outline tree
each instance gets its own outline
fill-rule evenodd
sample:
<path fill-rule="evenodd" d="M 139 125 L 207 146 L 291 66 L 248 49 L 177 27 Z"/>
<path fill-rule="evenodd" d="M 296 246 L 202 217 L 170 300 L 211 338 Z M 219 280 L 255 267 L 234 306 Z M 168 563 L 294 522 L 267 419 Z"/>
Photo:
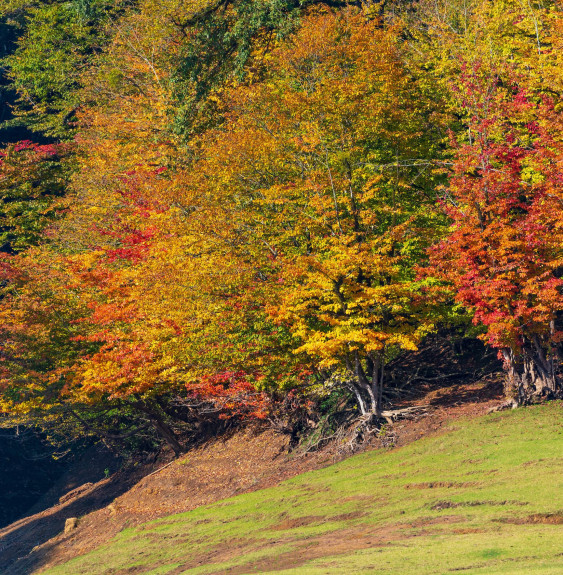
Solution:
<path fill-rule="evenodd" d="M 308 358 L 325 377 L 340 369 L 346 371 L 345 384 L 354 392 L 362 413 L 379 414 L 385 363 L 401 349 L 412 349 L 435 324 L 424 291 L 428 286 L 416 280 L 415 266 L 424 259 L 425 248 L 440 229 L 440 219 L 432 211 L 431 177 L 426 176 L 435 140 L 429 120 L 431 110 L 402 64 L 395 29 L 385 30 L 360 12 L 351 9 L 340 13 L 312 13 L 304 20 L 300 31 L 268 55 L 268 75 L 260 82 L 228 91 L 226 124 L 203 138 L 202 150 L 195 164 L 191 188 L 205 190 L 205 197 L 223 211 L 238 242 L 245 246 L 271 291 L 270 316 L 294 335 L 294 353 Z"/>
<path fill-rule="evenodd" d="M 513 76 L 509 85 L 482 76 L 479 71 L 468 67 L 462 80 L 464 102 L 472 102 L 472 118 L 468 124 L 469 140 L 456 143 L 453 171 L 444 199 L 446 210 L 453 222 L 447 238 L 434 249 L 434 259 L 445 276 L 455 285 L 458 300 L 475 312 L 474 321 L 486 327 L 486 341 L 499 350 L 507 369 L 507 393 L 518 403 L 529 401 L 534 396 L 559 396 L 562 392 L 562 362 L 563 256 L 563 198 L 558 165 L 561 160 L 561 121 L 553 100 L 547 97 L 535 98 L 526 88 L 525 79 Z"/>
<path fill-rule="evenodd" d="M 228 356 L 216 348 L 225 338 L 226 327 L 238 320 L 240 306 L 233 306 L 235 283 L 228 278 L 223 288 L 225 264 L 222 250 L 211 250 L 193 225 L 178 227 L 178 210 L 168 203 L 167 186 L 179 186 L 176 171 L 167 169 L 176 157 L 167 126 L 166 70 L 160 68 L 172 40 L 142 15 L 133 16 L 122 25 L 97 74 L 89 73 L 89 94 L 97 106 L 83 113 L 77 169 L 73 177 L 72 192 L 66 199 L 67 217 L 53 230 L 52 245 L 11 260 L 6 275 L 6 294 L 1 303 L 3 337 L 11 349 L 3 374 L 2 407 L 15 418 L 30 415 L 47 421 L 55 417 L 74 420 L 88 432 L 116 436 L 115 425 L 128 435 L 149 423 L 177 453 L 181 448 L 170 422 L 237 416 L 263 417 L 265 400 L 243 373 L 227 366 Z M 201 259 L 185 248 L 193 243 L 208 254 L 207 267 L 201 270 Z M 52 352 L 45 353 L 46 342 L 51 342 Z M 48 269 L 49 283 L 40 279 Z M 210 286 L 208 290 L 198 290 L 198 284 Z M 228 340 L 221 348 L 232 348 Z M 212 268 L 217 259 L 222 266 Z M 114 100 L 117 90 L 122 98 Z"/>
<path fill-rule="evenodd" d="M 444 191 L 443 205 L 452 222 L 448 237 L 433 250 L 433 259 L 443 278 L 450 280 L 456 289 L 458 301 L 474 312 L 474 323 L 487 329 L 484 339 L 499 351 L 507 370 L 507 394 L 519 404 L 538 396 L 557 396 L 561 394 L 561 317 L 562 301 L 561 266 L 561 223 L 563 215 L 558 164 L 561 152 L 559 101 L 562 92 L 558 58 L 560 17 L 548 8 L 530 3 L 527 7 L 509 0 L 497 4 L 475 3 L 463 34 L 458 34 L 457 42 L 448 41 L 440 68 L 458 69 L 459 81 L 449 83 L 450 107 L 458 121 L 451 138 L 453 154 L 452 175 Z"/>
<path fill-rule="evenodd" d="M 126 2 L 108 2 L 104 0 L 73 0 L 69 2 L 54 2 L 13 0 L 0 8 L 0 17 L 7 16 L 13 28 L 19 31 L 15 49 L 3 59 L 2 63 L 8 70 L 7 77 L 18 95 L 14 110 L 16 118 L 10 121 L 27 127 L 36 132 L 59 139 L 69 139 L 73 134 L 76 120 L 75 115 L 78 108 L 84 104 L 83 95 L 80 91 L 80 77 L 84 69 L 92 64 L 96 55 L 108 41 L 110 22 L 124 11 Z"/>
<path fill-rule="evenodd" d="M 68 166 L 69 146 L 61 145 L 38 145 L 28 141 L 24 141 L 8 146 L 0 152 L 0 251 L 8 253 L 19 252 L 46 239 L 43 233 L 45 227 L 56 220 L 63 208 L 58 200 L 64 195 L 68 179 Z"/>
<path fill-rule="evenodd" d="M 221 93 L 234 82 L 252 82 L 261 77 L 267 69 L 267 56 L 277 43 L 298 29 L 302 19 L 312 7 L 339 9 L 348 6 L 365 6 L 362 2 L 335 0 L 233 0 L 217 0 L 210 2 L 195 0 L 184 2 L 172 0 L 166 4 L 166 18 L 181 37 L 180 50 L 174 59 L 172 78 L 175 98 L 174 123 L 176 131 L 189 139 L 195 135 L 219 124 L 224 120 Z M 386 1 L 382 0 L 376 9 L 366 6 L 366 13 L 373 17 L 382 16 Z M 162 11 L 162 2 L 151 3 L 146 10 Z"/>

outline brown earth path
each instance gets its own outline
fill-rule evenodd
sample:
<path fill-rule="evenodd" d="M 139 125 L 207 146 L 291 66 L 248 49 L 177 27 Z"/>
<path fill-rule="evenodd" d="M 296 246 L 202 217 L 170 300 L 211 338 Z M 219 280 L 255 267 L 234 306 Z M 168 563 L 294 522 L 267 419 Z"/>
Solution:
<path fill-rule="evenodd" d="M 248 429 L 226 438 L 217 439 L 193 450 L 178 460 L 168 461 L 164 458 L 156 463 L 117 473 L 109 478 L 93 483 L 87 483 L 61 498 L 59 502 L 45 510 L 20 520 L 0 530 L 0 573 L 4 575 L 29 575 L 87 552 L 106 542 L 123 529 L 157 518 L 186 511 L 238 494 L 268 487 L 301 473 L 330 465 L 343 457 L 332 444 L 322 450 L 300 456 L 288 452 L 288 438 L 268 430 Z M 428 385 L 418 397 L 401 405 L 428 405 L 430 410 L 426 416 L 395 422 L 387 432 L 384 444 L 388 446 L 390 437 L 397 448 L 424 436 L 439 433 L 444 424 L 461 417 L 475 417 L 486 413 L 502 402 L 502 386 L 498 375 L 493 374 L 474 383 L 450 386 Z M 65 519 L 78 516 L 78 527 L 69 533 L 64 533 Z M 375 438 L 366 449 L 381 448 L 382 440 Z"/>

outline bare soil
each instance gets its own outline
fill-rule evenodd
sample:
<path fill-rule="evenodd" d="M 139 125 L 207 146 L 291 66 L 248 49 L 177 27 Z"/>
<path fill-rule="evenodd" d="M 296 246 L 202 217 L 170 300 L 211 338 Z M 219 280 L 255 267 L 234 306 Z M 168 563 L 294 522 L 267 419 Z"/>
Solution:
<path fill-rule="evenodd" d="M 0 530 L 0 573 L 7 575 L 28 575 L 83 554 L 105 543 L 123 529 L 175 513 L 184 512 L 237 494 L 269 487 L 298 474 L 332 464 L 343 457 L 330 443 L 322 450 L 302 455 L 289 451 L 289 438 L 264 429 L 250 428 L 227 437 L 213 440 L 191 451 L 179 460 L 173 461 L 170 453 L 163 452 L 156 462 L 121 471 L 99 481 L 83 481 L 78 485 L 69 477 L 56 489 L 64 493 L 54 505 L 20 520 Z M 492 374 L 472 383 L 445 385 L 441 381 L 429 382 L 415 397 L 398 403 L 397 408 L 424 404 L 430 409 L 426 415 L 395 422 L 382 438 L 375 437 L 365 449 L 389 448 L 390 443 L 397 448 L 425 436 L 436 434 L 452 420 L 483 415 L 498 406 L 503 401 L 500 374 Z M 302 557 L 324 556 L 328 545 L 332 554 L 338 553 L 338 546 L 346 545 L 346 553 L 351 550 L 350 545 L 364 546 L 387 542 L 398 537 L 400 533 L 384 533 L 374 530 L 341 539 L 332 542 L 330 534 L 321 537 L 313 545 L 279 558 L 280 567 L 300 566 Z M 78 516 L 78 527 L 69 533 L 64 533 L 65 519 Z M 85 463 L 74 471 L 79 478 L 87 478 L 88 470 Z M 247 571 L 260 572 L 260 564 L 244 566 Z M 291 529 L 291 525 L 280 524 L 277 529 Z M 313 516 L 302 520 L 314 521 Z"/>

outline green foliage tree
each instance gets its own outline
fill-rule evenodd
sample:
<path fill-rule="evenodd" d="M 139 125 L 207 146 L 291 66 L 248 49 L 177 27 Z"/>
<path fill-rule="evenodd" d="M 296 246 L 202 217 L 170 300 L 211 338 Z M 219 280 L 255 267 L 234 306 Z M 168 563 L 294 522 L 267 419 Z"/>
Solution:
<path fill-rule="evenodd" d="M 14 51 L 3 58 L 2 63 L 6 68 L 11 87 L 19 94 L 15 106 L 15 118 L 11 123 L 24 125 L 32 130 L 59 139 L 73 137 L 76 111 L 84 103 L 80 98 L 80 77 L 86 67 L 90 65 L 108 39 L 108 30 L 113 19 L 122 12 L 127 3 L 102 0 L 75 0 L 68 2 L 36 2 L 14 1 L 8 3 L 0 9 L 0 16 L 19 32 Z"/>
<path fill-rule="evenodd" d="M 63 209 L 58 200 L 64 195 L 68 179 L 68 168 L 66 161 L 69 152 L 68 146 L 56 145 L 39 145 L 28 142 L 21 142 L 8 146 L 0 152 L 0 251 L 8 253 L 19 252 L 46 239 L 43 232 L 47 225 L 54 222 Z"/>

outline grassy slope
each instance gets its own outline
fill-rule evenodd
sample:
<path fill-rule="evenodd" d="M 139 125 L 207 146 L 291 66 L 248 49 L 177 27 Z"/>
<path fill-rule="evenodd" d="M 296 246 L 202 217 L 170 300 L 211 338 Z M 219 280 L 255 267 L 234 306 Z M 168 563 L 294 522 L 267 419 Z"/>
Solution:
<path fill-rule="evenodd" d="M 286 574 L 373 573 L 380 575 L 425 575 L 458 572 L 465 574 L 562 574 L 563 565 L 563 403 L 555 402 L 548 405 L 495 414 L 450 426 L 446 434 L 423 439 L 401 449 L 366 453 L 319 471 L 304 474 L 273 488 L 240 496 L 123 531 L 108 545 L 46 572 L 53 575 L 149 573 L 156 574 L 264 573 L 273 570 Z"/>

